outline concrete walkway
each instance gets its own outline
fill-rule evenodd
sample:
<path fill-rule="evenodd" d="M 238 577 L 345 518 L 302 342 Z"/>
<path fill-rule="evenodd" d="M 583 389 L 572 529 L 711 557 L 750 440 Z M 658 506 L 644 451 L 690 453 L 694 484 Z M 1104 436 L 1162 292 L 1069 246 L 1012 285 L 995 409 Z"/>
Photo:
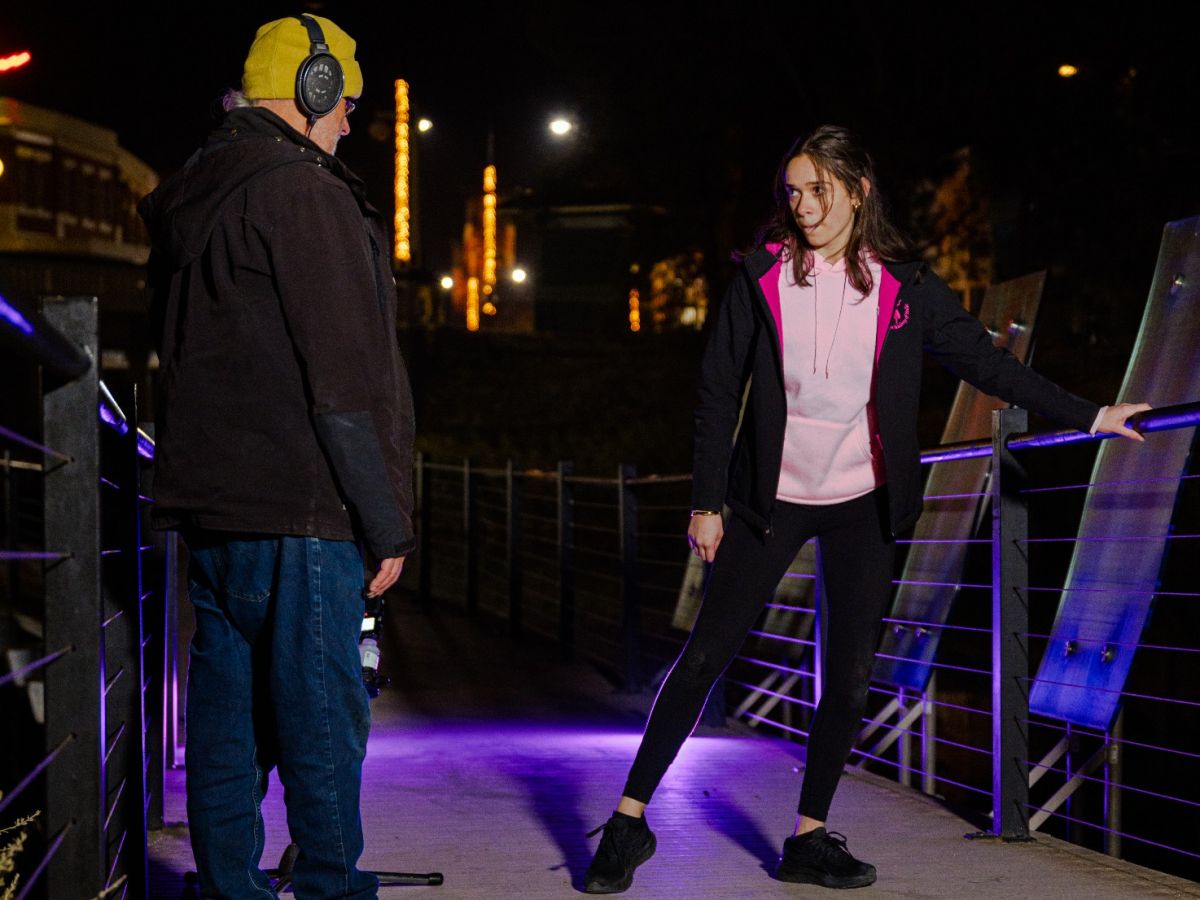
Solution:
<path fill-rule="evenodd" d="M 583 836 L 608 818 L 641 735 L 641 715 L 589 667 L 546 660 L 555 652 L 534 643 L 521 644 L 455 614 L 427 615 L 397 600 L 388 610 L 390 643 L 382 664 L 394 682 L 374 704 L 375 719 L 364 775 L 365 868 L 443 872 L 443 887 L 384 887 L 380 897 L 481 898 L 561 898 L 575 895 L 598 840 Z M 872 775 L 846 774 L 831 812 L 830 827 L 848 835 L 852 852 L 876 865 L 880 881 L 853 897 L 957 898 L 1134 898 L 1200 896 L 1200 885 L 1107 858 L 1048 837 L 1023 846 L 963 839 L 972 826 L 932 801 Z M 802 748 L 773 738 L 707 734 L 688 741 L 647 813 L 660 845 L 656 857 L 640 868 L 628 898 L 763 898 L 830 897 L 824 889 L 776 883 L 769 876 L 792 821 L 802 767 Z M 188 897 L 181 873 L 193 867 L 185 827 L 172 827 L 151 836 L 153 898 Z M 273 865 L 288 842 L 277 781 L 263 808 L 267 821 L 266 864 Z M 182 772 L 172 772 L 167 821 L 184 820 Z"/>

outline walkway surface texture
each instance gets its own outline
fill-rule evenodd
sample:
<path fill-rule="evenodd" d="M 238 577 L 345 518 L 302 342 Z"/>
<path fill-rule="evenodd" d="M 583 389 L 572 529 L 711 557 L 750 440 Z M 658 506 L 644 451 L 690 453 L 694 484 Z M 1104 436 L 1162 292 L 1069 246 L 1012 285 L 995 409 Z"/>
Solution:
<path fill-rule="evenodd" d="M 598 839 L 584 837 L 612 811 L 641 734 L 642 714 L 587 665 L 556 663 L 553 648 L 511 641 L 503 632 L 452 614 L 427 614 L 398 599 L 390 606 L 383 668 L 394 681 L 373 704 L 374 722 L 364 773 L 365 868 L 445 873 L 441 887 L 384 887 L 380 898 L 560 898 L 576 895 Z M 1109 859 L 1048 837 L 1023 845 L 963 840 L 975 828 L 933 801 L 874 776 L 851 772 L 844 777 L 831 812 L 830 827 L 848 835 L 850 850 L 879 869 L 877 885 L 852 893 L 855 898 L 1132 898 L 1200 896 L 1200 885 Z M 708 732 L 689 740 L 649 808 L 648 819 L 658 837 L 658 854 L 638 870 L 629 898 L 743 898 L 830 897 L 827 889 L 774 882 L 769 876 L 793 819 L 803 764 L 802 747 L 771 738 Z M 153 897 L 188 897 L 182 874 L 193 867 L 185 827 L 171 827 L 151 835 Z M 281 791 L 275 781 L 263 809 L 267 822 L 266 864 L 273 865 L 288 842 Z M 166 820 L 184 821 L 183 772 L 171 772 Z"/>

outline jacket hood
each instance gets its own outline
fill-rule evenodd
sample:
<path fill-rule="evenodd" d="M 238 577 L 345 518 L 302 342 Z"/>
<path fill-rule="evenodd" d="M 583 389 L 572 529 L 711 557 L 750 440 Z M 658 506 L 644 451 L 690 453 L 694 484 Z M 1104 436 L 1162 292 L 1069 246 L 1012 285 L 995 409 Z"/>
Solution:
<path fill-rule="evenodd" d="M 192 155 L 181 170 L 162 182 L 158 188 L 139 203 L 138 210 L 148 228 L 154 248 L 164 256 L 170 268 L 180 268 L 193 261 L 204 252 L 223 205 L 255 178 L 286 165 L 313 164 L 323 166 L 347 183 L 365 214 L 378 215 L 366 201 L 362 182 L 342 163 L 267 109 L 251 107 L 231 110 L 215 130 L 210 133 L 203 147 Z"/>
<path fill-rule="evenodd" d="M 762 244 L 742 260 L 747 271 L 756 282 L 760 279 L 782 258 L 782 244 Z M 902 285 L 919 284 L 928 269 L 928 264 L 919 260 L 913 261 L 883 261 L 883 267 Z"/>

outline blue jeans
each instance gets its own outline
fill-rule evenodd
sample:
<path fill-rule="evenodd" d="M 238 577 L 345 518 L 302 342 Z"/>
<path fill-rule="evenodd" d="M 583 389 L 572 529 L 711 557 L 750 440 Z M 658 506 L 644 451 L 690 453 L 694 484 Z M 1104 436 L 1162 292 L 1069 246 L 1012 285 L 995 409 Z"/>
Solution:
<path fill-rule="evenodd" d="M 190 595 L 196 618 L 187 689 L 187 805 L 192 846 L 204 898 L 275 897 L 260 864 L 265 839 L 260 809 L 270 769 L 277 766 L 284 789 L 289 831 L 300 852 L 292 874 L 297 898 L 375 898 L 378 880 L 355 866 L 364 846 L 359 808 L 362 766 L 370 724 L 368 700 L 362 681 L 357 642 L 364 610 L 362 557 L 354 543 L 302 537 L 255 537 L 200 532 L 188 535 Z"/>

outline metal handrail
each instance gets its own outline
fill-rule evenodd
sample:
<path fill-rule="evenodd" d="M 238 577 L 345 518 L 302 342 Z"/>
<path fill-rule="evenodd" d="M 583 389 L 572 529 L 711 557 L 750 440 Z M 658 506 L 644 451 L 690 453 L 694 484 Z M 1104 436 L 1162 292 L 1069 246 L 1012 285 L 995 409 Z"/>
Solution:
<path fill-rule="evenodd" d="M 520 489 L 513 486 L 519 481 L 527 486 L 535 480 L 541 486 L 557 480 L 560 485 L 595 485 L 615 490 L 611 502 L 599 503 L 566 495 L 559 495 L 559 534 L 556 540 L 549 532 L 515 537 L 517 557 L 536 556 L 549 566 L 559 562 L 560 572 L 556 578 L 541 577 L 535 572 L 526 573 L 539 584 L 529 595 L 530 613 L 540 617 L 536 631 L 543 634 L 547 630 L 546 605 L 555 601 L 553 585 L 557 582 L 564 594 L 559 598 L 563 614 L 562 634 L 573 634 L 574 620 L 580 621 L 578 638 L 570 637 L 581 646 L 588 645 L 582 654 L 608 665 L 620 666 L 623 658 L 628 666 L 630 629 L 656 643 L 670 636 L 668 625 L 672 620 L 670 597 L 676 589 L 646 585 L 645 568 L 652 557 L 636 547 L 631 550 L 621 540 L 618 547 L 609 548 L 610 535 L 625 534 L 620 523 L 620 505 L 642 495 L 641 487 L 659 484 L 681 485 L 680 497 L 692 475 L 682 474 L 633 476 L 631 467 L 622 467 L 628 475 L 582 476 L 566 470 L 555 472 L 547 469 L 485 468 L 466 463 L 455 465 L 441 465 L 422 460 L 423 470 L 439 473 L 428 483 L 439 488 L 426 493 L 425 498 L 438 511 L 438 521 L 445 523 L 444 514 L 452 514 L 454 540 L 479 547 L 481 522 L 486 518 L 491 527 L 505 528 L 505 523 L 479 513 L 493 489 L 498 492 L 496 509 L 500 514 L 508 513 L 514 520 L 549 524 L 555 521 L 552 514 L 535 516 L 519 511 Z M 871 753 L 857 748 L 853 751 L 859 758 L 875 760 L 898 771 L 903 776 L 925 778 L 925 790 L 933 790 L 934 785 L 953 785 L 986 797 L 1010 796 L 1006 787 L 983 790 L 944 775 L 957 775 L 953 769 L 936 770 L 931 760 L 908 759 L 909 748 L 899 753 L 885 753 L 888 732 L 899 731 L 901 739 L 915 739 L 921 742 L 923 755 L 927 745 L 955 746 L 955 742 L 921 730 L 937 709 L 946 708 L 983 716 L 993 720 L 993 734 L 999 726 L 997 722 L 1011 717 L 1003 714 L 1003 710 L 1013 708 L 1011 699 L 1002 701 L 1000 714 L 966 705 L 938 700 L 934 693 L 923 694 L 902 689 L 893 694 L 871 687 L 872 692 L 886 694 L 904 710 L 907 719 L 880 723 L 885 739 L 880 748 L 869 748 Z M 1118 435 L 1105 434 L 1093 435 L 1076 431 L 1029 432 L 1022 423 L 1023 410 L 1007 413 L 1009 424 L 1002 428 L 1001 453 L 1065 444 L 1104 440 Z M 520 608 L 522 588 L 518 582 L 514 589 L 509 569 L 500 564 L 480 570 L 476 560 L 474 574 L 467 574 L 468 585 L 474 577 L 476 596 L 482 590 L 502 604 L 498 607 L 490 600 L 487 608 L 491 613 L 511 616 Z M 1151 410 L 1130 417 L 1129 424 L 1137 431 L 1147 433 L 1200 425 L 1200 400 Z M 1007 662 L 995 671 L 968 665 L 975 660 L 968 656 L 931 661 L 931 668 L 956 678 L 958 672 L 1027 684 L 1033 680 L 1025 672 L 1008 668 L 1014 663 Z M 762 659 L 742 658 L 744 662 L 791 679 L 817 694 L 820 690 L 819 668 L 814 661 L 814 671 L 806 671 L 810 663 L 783 665 L 785 656 L 771 663 L 774 649 L 758 654 Z M 939 446 L 921 451 L 921 463 L 990 456 L 994 453 L 991 439 Z M 979 628 L 974 621 L 961 626 L 956 623 L 918 622 L 919 617 L 900 618 L 890 617 L 889 624 L 894 626 L 923 627 L 948 633 L 962 632 L 967 639 L 996 633 L 996 627 Z M 639 613 L 650 627 L 629 624 L 627 594 L 631 578 L 636 579 L 646 599 Z M 791 688 L 770 683 L 769 676 L 757 692 L 763 696 L 764 707 L 757 712 L 766 713 L 772 702 L 788 699 Z M 538 541 L 537 550 L 546 553 L 556 544 L 570 538 L 570 562 L 527 552 L 525 541 Z M 911 579 L 900 581 L 907 584 L 934 583 L 941 587 L 995 591 L 995 584 L 975 584 L 985 579 L 968 577 L 952 584 Z M 744 715 L 801 737 L 806 729 L 794 727 L 786 716 L 761 717 L 748 709 Z M 648 520 L 639 528 L 635 514 L 632 536 L 645 540 L 663 529 Z M 1030 539 L 1027 534 L 1014 535 L 1011 542 L 1019 554 L 1029 544 L 1059 539 L 1039 536 Z M 820 639 L 798 634 L 786 643 L 811 648 L 806 652 L 819 654 Z M 610 574 L 593 570 L 596 556 L 619 564 Z M 646 505 L 642 508 L 652 516 L 672 510 L 668 498 L 654 498 L 669 502 L 656 506 Z M 1011 591 L 1000 590 L 1003 597 L 1040 589 L 1017 581 Z M 959 544 L 981 544 L 995 546 L 1006 541 L 983 538 L 954 541 Z M 975 751 L 1007 759 L 1011 754 L 1006 744 L 999 749 Z M 441 581 L 449 591 L 457 591 L 457 583 L 448 571 Z M 566 620 L 567 602 L 574 604 L 576 596 L 584 606 L 571 613 L 572 621 Z M 1036 630 L 1027 626 L 1007 629 L 1026 638 Z M 993 489 L 962 496 L 976 498 L 997 496 Z M 1115 734 L 1108 736 L 1109 742 L 1137 746 L 1137 742 L 1122 740 Z M 594 630 L 615 630 L 618 640 L 610 640 Z M 757 633 L 760 637 L 777 638 L 770 626 Z M 540 498 L 548 504 L 555 498 L 539 487 L 536 492 L 548 495 Z M 1021 496 L 1038 491 L 1021 487 L 1015 490 Z M 920 728 L 914 724 L 917 713 L 925 717 Z M 462 561 L 456 555 L 451 558 L 457 570 Z M 464 556 L 470 570 L 472 556 L 469 550 Z M 777 603 L 770 606 L 788 612 L 785 604 Z M 906 657 L 887 655 L 887 658 L 908 662 Z M 574 521 L 579 514 L 587 514 L 584 522 Z M 460 477 L 462 488 L 460 494 L 454 482 Z M 429 577 L 422 562 L 422 579 Z M 505 609 L 505 580 L 509 580 Z M 489 541 L 495 542 L 494 532 L 489 531 Z M 996 833 L 1010 834 L 1006 826 Z M 425 562 L 437 566 L 432 556 Z M 1134 696 L 1135 692 L 1123 691 L 1124 696 Z M 635 608 L 644 602 L 638 598 L 634 603 Z M 679 505 L 678 511 L 686 510 L 687 506 Z M 656 655 L 647 651 L 646 659 Z M 758 681 L 757 676 L 743 681 Z M 1120 783 L 1119 775 L 1112 783 Z M 1186 536 L 1175 535 L 1176 540 Z M 1049 591 L 1062 588 L 1044 588 Z M 1025 802 L 1011 795 L 1018 802 Z"/>
<path fill-rule="evenodd" d="M 40 313 L 27 311 L 0 295 L 0 345 L 16 353 L 35 364 L 41 366 L 55 377 L 70 381 L 80 377 L 92 366 L 93 361 L 87 352 L 47 322 Z"/>
<path fill-rule="evenodd" d="M 1146 411 L 1129 417 L 1128 425 L 1140 433 L 1146 433 L 1200 425 L 1200 400 Z M 1104 440 L 1119 436 L 1111 433 L 1090 434 L 1072 429 L 1018 435 L 1011 439 L 1008 444 L 1009 449 L 1021 450 L 1052 446 L 1058 446 Z M 988 457 L 992 456 L 992 441 L 987 439 L 951 443 L 922 451 L 920 461 L 924 464 L 946 461 Z"/>

